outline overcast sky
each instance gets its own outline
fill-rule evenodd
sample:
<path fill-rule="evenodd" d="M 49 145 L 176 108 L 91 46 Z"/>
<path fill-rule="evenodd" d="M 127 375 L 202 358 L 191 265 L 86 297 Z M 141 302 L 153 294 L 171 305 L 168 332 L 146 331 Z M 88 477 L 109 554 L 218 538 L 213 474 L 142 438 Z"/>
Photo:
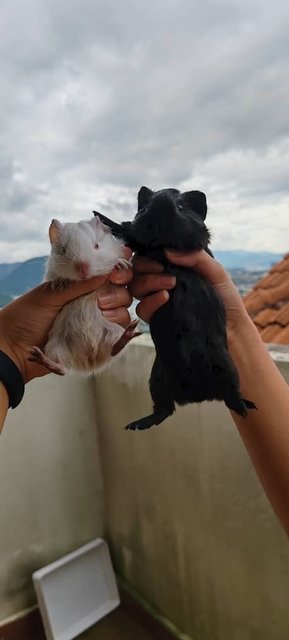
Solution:
<path fill-rule="evenodd" d="M 130 219 L 135 212 L 137 191 L 142 184 L 154 188 L 202 189 L 207 195 L 209 209 L 207 223 L 212 232 L 212 248 L 289 251 L 289 4 L 287 0 L 268 2 L 261 0 L 142 0 L 0 0 L 0 89 L 1 93 L 0 114 L 0 262 L 10 262 L 49 253 L 48 227 L 53 216 L 67 222 L 88 218 L 94 207 L 115 219 Z"/>

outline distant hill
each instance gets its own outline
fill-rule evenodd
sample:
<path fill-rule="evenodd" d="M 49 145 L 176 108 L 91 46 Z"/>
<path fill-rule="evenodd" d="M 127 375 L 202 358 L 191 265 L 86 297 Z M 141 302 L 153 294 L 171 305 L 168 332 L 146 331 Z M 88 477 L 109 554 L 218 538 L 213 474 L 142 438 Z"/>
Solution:
<path fill-rule="evenodd" d="M 44 273 L 46 257 L 40 257 L 31 259 L 22 263 L 4 264 L 0 264 L 0 294 L 4 294 L 13 297 L 21 294 L 33 287 L 38 285 L 42 280 Z M 283 254 L 270 252 L 254 252 L 239 250 L 234 251 L 215 251 L 213 255 L 223 264 L 226 269 L 244 269 L 250 271 L 265 271 L 269 269 L 272 264 L 282 259 Z"/>
<path fill-rule="evenodd" d="M 0 308 L 3 307 L 12 301 L 12 297 L 8 295 L 0 293 Z"/>
<path fill-rule="evenodd" d="M 16 265 L 5 278 L 0 279 L 0 293 L 10 295 L 16 296 L 38 285 L 41 281 L 43 277 L 45 268 L 46 257 L 38 257 Z"/>
<path fill-rule="evenodd" d="M 14 263 L 10 264 L 4 263 L 0 264 L 0 280 L 5 277 L 9 275 L 20 263 Z"/>
<path fill-rule="evenodd" d="M 285 255 L 281 253 L 265 252 L 254 252 L 242 250 L 237 250 L 233 251 L 227 250 L 221 251 L 215 250 L 214 254 L 217 260 L 221 262 L 226 269 L 235 269 L 240 268 L 248 270 L 269 270 L 272 264 L 280 261 Z"/>

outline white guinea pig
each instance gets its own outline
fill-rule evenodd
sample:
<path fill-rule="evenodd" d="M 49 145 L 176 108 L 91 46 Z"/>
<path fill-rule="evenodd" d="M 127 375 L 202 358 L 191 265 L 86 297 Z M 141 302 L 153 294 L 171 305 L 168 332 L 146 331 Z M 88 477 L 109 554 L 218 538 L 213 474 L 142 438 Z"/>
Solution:
<path fill-rule="evenodd" d="M 112 356 L 117 354 L 131 339 L 141 333 L 134 331 L 138 321 L 133 321 L 126 330 L 117 324 L 104 318 L 98 306 L 97 296 L 94 292 L 85 295 L 65 305 L 56 318 L 50 332 L 44 353 L 37 347 L 33 347 L 29 359 L 40 363 L 55 373 L 62 375 L 68 370 L 87 372 L 99 371 L 109 364 Z M 92 220 L 63 224 L 56 220 L 52 221 L 49 230 L 51 250 L 47 263 L 44 281 L 52 281 L 55 287 L 60 286 L 68 280 L 81 280 L 110 273 L 115 267 L 126 268 L 131 264 L 124 258 L 122 242 L 113 237 L 109 228 L 96 216 Z"/>

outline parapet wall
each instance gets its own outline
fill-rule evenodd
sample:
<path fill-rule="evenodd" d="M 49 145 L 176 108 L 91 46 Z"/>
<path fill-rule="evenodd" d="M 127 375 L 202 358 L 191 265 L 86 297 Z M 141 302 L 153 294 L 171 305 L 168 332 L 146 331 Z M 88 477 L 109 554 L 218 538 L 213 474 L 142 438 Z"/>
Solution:
<path fill-rule="evenodd" d="M 105 485 L 107 530 L 116 568 L 122 577 L 151 604 L 154 609 L 196 640 L 289 640 L 288 594 L 289 590 L 289 564 L 288 541 L 266 498 L 231 417 L 224 405 L 216 402 L 178 408 L 174 416 L 158 426 L 143 432 L 126 432 L 123 428 L 129 422 L 150 412 L 151 406 L 147 382 L 154 355 L 150 340 L 146 335 L 130 346 L 119 360 L 96 381 L 97 413 Z M 288 352 L 278 364 L 284 376 L 289 380 Z"/>

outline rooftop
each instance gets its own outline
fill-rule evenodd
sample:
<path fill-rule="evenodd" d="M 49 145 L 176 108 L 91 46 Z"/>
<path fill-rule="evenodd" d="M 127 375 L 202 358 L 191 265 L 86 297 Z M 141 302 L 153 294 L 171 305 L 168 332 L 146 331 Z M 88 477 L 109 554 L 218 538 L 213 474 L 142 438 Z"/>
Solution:
<path fill-rule="evenodd" d="M 264 342 L 278 344 L 289 345 L 289 252 L 283 259 L 272 267 L 266 276 L 260 279 L 253 288 L 243 299 L 247 310 L 253 320 L 261 335 Z"/>

